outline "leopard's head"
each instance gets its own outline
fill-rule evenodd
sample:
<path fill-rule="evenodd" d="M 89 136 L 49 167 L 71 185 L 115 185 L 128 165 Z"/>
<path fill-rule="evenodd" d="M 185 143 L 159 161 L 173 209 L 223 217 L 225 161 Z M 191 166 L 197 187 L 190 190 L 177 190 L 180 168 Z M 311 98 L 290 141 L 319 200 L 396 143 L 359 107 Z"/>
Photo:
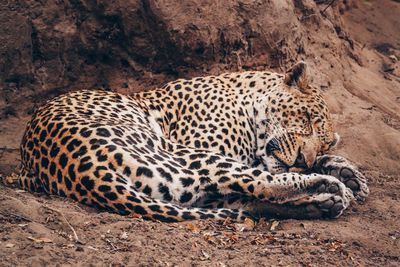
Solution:
<path fill-rule="evenodd" d="M 303 62 L 299 62 L 290 69 L 281 79 L 275 87 L 269 89 L 265 94 L 258 97 L 255 105 L 255 109 L 257 140 L 257 157 L 268 170 L 273 173 L 292 172 L 303 172 L 309 170 L 313 165 L 317 156 L 325 153 L 336 145 L 339 140 L 339 135 L 334 132 L 331 117 L 326 104 L 318 90 L 309 84 L 306 73 L 306 64 Z"/>

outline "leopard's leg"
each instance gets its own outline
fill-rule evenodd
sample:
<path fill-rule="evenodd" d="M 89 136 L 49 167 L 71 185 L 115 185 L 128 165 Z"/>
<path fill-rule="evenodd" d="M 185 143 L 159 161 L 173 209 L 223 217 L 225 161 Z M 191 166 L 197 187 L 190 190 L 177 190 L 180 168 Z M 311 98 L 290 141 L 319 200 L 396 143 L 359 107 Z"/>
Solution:
<path fill-rule="evenodd" d="M 267 189 L 257 182 L 259 189 L 265 192 L 259 195 L 243 194 L 242 190 L 229 193 L 223 197 L 214 192 L 207 195 L 197 203 L 195 205 L 206 208 L 219 208 L 223 207 L 231 209 L 238 208 L 246 210 L 256 218 L 265 217 L 304 218 L 321 218 L 325 217 L 332 218 L 336 218 L 340 216 L 345 209 L 349 206 L 350 202 L 353 197 L 351 191 L 343 184 L 334 177 L 322 175 L 302 175 L 295 178 L 296 182 L 292 183 L 268 183 Z"/>
<path fill-rule="evenodd" d="M 301 208 L 305 206 L 309 206 L 309 212 L 315 213 L 315 209 L 319 209 L 321 217 L 330 217 L 335 218 L 341 215 L 344 210 L 348 207 L 353 196 L 351 192 L 344 184 L 334 177 L 326 175 L 313 174 L 309 175 L 303 175 L 295 173 L 288 173 L 273 175 L 268 172 L 253 168 L 249 168 L 241 164 L 220 156 L 214 155 L 206 158 L 203 154 L 201 162 L 199 161 L 198 166 L 213 171 L 208 174 L 208 181 L 201 184 L 199 191 L 203 193 L 205 199 L 213 199 L 217 202 L 234 193 L 240 194 L 245 197 L 254 198 L 256 202 L 266 206 L 270 204 L 280 207 L 284 211 L 288 205 Z M 225 207 L 230 208 L 234 208 L 228 203 Z M 304 217 L 317 217 L 304 214 Z M 200 199 L 198 203 L 207 204 Z"/>
<path fill-rule="evenodd" d="M 301 175 L 294 173 L 286 173 L 288 174 L 274 175 L 272 181 L 267 181 L 268 185 L 268 189 L 264 188 L 258 181 L 255 192 L 260 191 L 256 194 L 260 201 L 257 204 L 258 208 L 258 212 L 267 212 L 273 212 L 285 217 L 302 218 L 310 218 L 325 217 L 338 218 L 349 205 L 353 196 L 350 190 L 345 187 L 345 185 L 332 176 L 311 174 L 312 175 Z"/>
<path fill-rule="evenodd" d="M 333 155 L 325 155 L 318 157 L 312 171 L 317 173 L 330 175 L 335 177 L 345 184 L 349 188 L 352 190 L 353 194 L 358 201 L 365 201 L 365 200 L 369 194 L 369 190 L 366 177 L 359 171 L 357 167 L 344 157 Z"/>
<path fill-rule="evenodd" d="M 185 207 L 169 202 L 153 198 L 135 189 L 129 178 L 116 171 L 110 170 L 100 170 L 97 175 L 102 179 L 91 180 L 92 177 L 85 176 L 85 182 L 78 178 L 76 188 L 86 188 L 87 190 L 81 190 L 79 194 L 75 191 L 69 192 L 64 185 L 60 183 L 55 187 L 51 187 L 44 185 L 42 180 L 22 167 L 19 176 L 19 181 L 21 188 L 31 192 L 39 192 L 59 195 L 64 197 L 68 196 L 83 204 L 92 206 L 98 209 L 121 214 L 122 215 L 130 215 L 136 217 L 141 217 L 145 219 L 166 222 L 175 222 L 200 219 L 209 219 L 224 220 L 228 218 L 238 222 L 242 221 L 246 218 L 255 218 L 250 213 L 242 209 L 233 209 L 223 208 L 207 209 L 192 207 Z M 96 187 L 89 187 L 90 181 L 96 181 Z M 119 194 L 114 193 L 118 190 Z"/>
<path fill-rule="evenodd" d="M 93 187 L 89 193 L 83 195 L 75 194 L 76 198 L 79 202 L 93 206 L 100 209 L 118 213 L 122 215 L 130 215 L 136 217 L 141 217 L 145 219 L 166 222 L 175 222 L 200 219 L 210 219 L 223 220 L 230 218 L 235 221 L 242 221 L 246 218 L 254 218 L 251 214 L 242 209 L 230 209 L 224 208 L 210 209 L 206 209 L 181 205 L 181 203 L 175 202 L 175 203 L 152 197 L 138 190 L 129 178 L 122 173 L 110 169 L 106 170 L 102 169 L 96 174 L 101 178 L 96 180 L 96 187 Z"/>

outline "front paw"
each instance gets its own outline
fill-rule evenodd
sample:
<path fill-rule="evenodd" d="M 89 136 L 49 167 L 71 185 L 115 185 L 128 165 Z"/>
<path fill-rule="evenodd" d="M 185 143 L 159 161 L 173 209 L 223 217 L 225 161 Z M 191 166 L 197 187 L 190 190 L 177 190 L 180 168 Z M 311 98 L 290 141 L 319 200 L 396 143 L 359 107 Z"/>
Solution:
<path fill-rule="evenodd" d="M 366 199 L 369 194 L 369 190 L 366 177 L 362 173 L 358 171 L 357 167 L 355 166 L 346 159 L 342 157 L 333 155 L 326 155 L 319 157 L 316 165 L 314 168 L 318 173 L 330 175 L 335 177 L 345 184 L 349 188 L 352 190 L 354 196 L 357 200 L 362 202 Z"/>
<path fill-rule="evenodd" d="M 310 174 L 311 182 L 305 189 L 308 193 L 308 197 L 303 198 L 293 202 L 293 204 L 298 205 L 305 206 L 306 210 L 307 216 L 311 218 L 323 217 L 332 218 L 338 218 L 350 204 L 351 201 L 354 197 L 352 191 L 336 178 L 328 175 Z"/>

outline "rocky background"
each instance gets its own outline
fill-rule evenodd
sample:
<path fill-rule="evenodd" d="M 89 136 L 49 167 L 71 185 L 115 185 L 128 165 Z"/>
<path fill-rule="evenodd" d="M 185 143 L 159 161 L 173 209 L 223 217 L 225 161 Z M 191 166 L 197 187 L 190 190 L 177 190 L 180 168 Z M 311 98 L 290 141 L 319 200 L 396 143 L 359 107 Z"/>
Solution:
<path fill-rule="evenodd" d="M 357 163 L 370 180 L 372 194 L 365 205 L 355 205 L 342 218 L 332 221 L 264 221 L 251 230 L 229 223 L 197 222 L 167 225 L 101 213 L 57 197 L 34 196 L 0 184 L 0 255 L 5 265 L 81 264 L 86 265 L 135 265 L 140 261 L 145 266 L 198 265 L 202 266 L 285 265 L 307 266 L 336 265 L 339 261 L 350 266 L 378 265 L 395 266 L 399 263 L 400 213 L 399 197 L 400 181 L 400 19 L 400 3 L 396 0 L 251 0 L 190 0 L 184 1 L 136 0 L 0 0 L 0 172 L 5 182 L 19 164 L 18 146 L 26 123 L 35 107 L 55 95 L 82 88 L 102 88 L 127 94 L 156 87 L 176 78 L 222 73 L 229 71 L 272 69 L 281 73 L 298 60 L 307 61 L 312 82 L 324 92 L 342 140 L 336 153 L 347 157 Z"/>

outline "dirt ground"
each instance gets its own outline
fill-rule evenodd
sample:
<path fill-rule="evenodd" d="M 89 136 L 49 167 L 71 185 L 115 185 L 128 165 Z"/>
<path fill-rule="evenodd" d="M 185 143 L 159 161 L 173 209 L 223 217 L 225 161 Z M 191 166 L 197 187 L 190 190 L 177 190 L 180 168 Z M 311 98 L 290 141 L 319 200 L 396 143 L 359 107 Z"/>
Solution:
<path fill-rule="evenodd" d="M 101 68 L 103 62 L 92 64 L 85 69 L 75 70 L 84 74 L 83 80 L 52 79 L 52 73 L 47 73 L 42 80 L 36 78 L 53 68 L 51 55 L 41 55 L 41 67 L 23 61 L 24 53 L 18 53 L 22 63 L 12 69 L 16 73 L 23 73 L 25 64 L 29 70 L 34 69 L 35 79 L 7 78 L 1 92 L 0 151 L 0 266 L 245 266 L 400 266 L 400 20 L 400 2 L 391 0 L 343 1 L 325 9 L 329 1 L 318 6 L 312 1 L 295 1 L 289 8 L 278 6 L 298 19 L 297 26 L 302 35 L 299 39 L 288 39 L 287 50 L 277 50 L 271 45 L 266 47 L 265 54 L 257 54 L 263 46 L 257 42 L 261 37 L 256 34 L 258 28 L 249 19 L 243 27 L 255 36 L 246 38 L 245 46 L 230 52 L 229 38 L 236 38 L 234 33 L 224 35 L 224 42 L 219 37 L 202 44 L 204 49 L 190 53 L 168 71 L 150 61 L 143 61 L 127 48 L 127 53 L 134 59 L 119 71 L 110 71 L 111 67 Z M 319 86 L 328 102 L 342 141 L 335 152 L 354 161 L 368 178 L 371 194 L 364 204 L 355 203 L 337 220 L 264 220 L 256 225 L 227 222 L 200 221 L 166 224 L 100 212 L 67 199 L 52 196 L 34 195 L 4 183 L 16 169 L 19 161 L 18 147 L 23 130 L 33 108 L 44 100 L 82 84 L 94 86 L 102 85 L 124 93 L 153 87 L 173 78 L 247 69 L 259 69 L 270 67 L 281 72 L 290 62 L 290 54 L 296 51 L 309 63 L 313 83 Z M 203 23 L 211 11 L 204 7 L 195 11 L 200 15 L 195 19 L 188 16 L 174 20 L 164 19 L 167 30 L 180 33 L 178 28 L 189 21 L 194 32 L 187 31 L 193 40 L 202 38 L 204 28 L 195 25 Z M 271 11 L 266 15 L 253 14 L 254 6 L 243 0 L 238 6 L 243 14 L 256 17 L 268 24 L 272 18 L 283 20 L 291 25 L 292 21 L 287 16 Z M 29 31 L 28 38 L 42 38 L 39 20 L 41 15 L 33 8 L 29 15 L 38 33 Z M 183 10 L 158 0 L 164 12 L 175 15 Z M 96 68 L 100 70 L 107 81 L 85 75 Z M 57 33 L 71 34 L 74 30 L 64 21 Z M 169 62 L 170 58 L 157 56 L 151 51 L 147 51 L 154 61 Z M 111 41 L 103 46 L 110 45 L 117 56 L 126 55 Z M 141 73 L 134 77 L 124 69 L 133 67 Z M 268 57 L 278 51 L 284 62 Z M 305 52 L 293 47 L 299 40 L 304 46 Z M 17 1 L 13 10 L 22 10 L 25 6 Z M 189 44 L 180 44 L 175 49 L 188 49 Z M 198 53 L 216 53 L 209 59 Z M 216 26 L 221 23 L 217 13 L 214 18 Z M 61 57 L 66 65 L 71 58 Z M 155 17 L 168 16 L 150 12 Z M 226 50 L 215 49 L 216 43 Z M 150 24 L 162 25 L 155 19 Z M 286 1 L 271 1 L 280 5 Z M 23 32 L 22 27 L 12 29 Z M 272 34 L 267 41 L 276 38 Z M 120 44 L 126 39 L 117 39 Z M 165 49 L 161 46 L 150 49 Z M 230 26 L 237 23 L 232 19 Z M 42 45 L 41 51 L 48 49 Z M 163 28 L 156 31 L 159 35 Z M 226 8 L 238 8 L 233 5 Z M 86 1 L 69 1 L 76 3 Z M 261 64 L 264 59 L 269 62 Z M 191 0 L 188 5 L 197 1 Z"/>

